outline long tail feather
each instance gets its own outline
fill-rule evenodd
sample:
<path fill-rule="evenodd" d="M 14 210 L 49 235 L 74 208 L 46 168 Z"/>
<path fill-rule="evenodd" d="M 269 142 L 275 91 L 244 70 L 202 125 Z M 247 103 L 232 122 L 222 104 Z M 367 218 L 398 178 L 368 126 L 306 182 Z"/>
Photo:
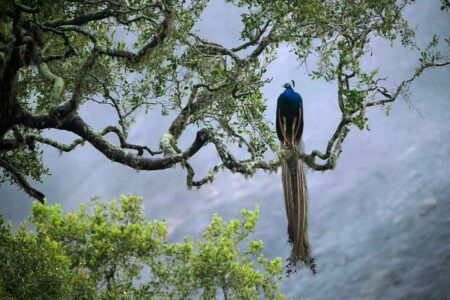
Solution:
<path fill-rule="evenodd" d="M 304 165 L 302 160 L 294 158 L 287 158 L 282 163 L 282 180 L 284 193 L 286 213 L 288 220 L 288 229 L 289 241 L 292 246 L 291 255 L 289 259 L 288 270 L 288 274 L 292 273 L 301 262 L 310 268 L 313 273 L 316 273 L 314 258 L 311 257 L 308 236 L 308 229 L 307 218 L 308 214 L 307 205 L 308 198 Z"/>

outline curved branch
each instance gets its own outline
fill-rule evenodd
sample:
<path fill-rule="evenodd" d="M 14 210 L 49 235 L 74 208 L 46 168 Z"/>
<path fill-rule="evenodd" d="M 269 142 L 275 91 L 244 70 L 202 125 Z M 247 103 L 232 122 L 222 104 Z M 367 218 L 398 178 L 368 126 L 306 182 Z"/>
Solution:
<path fill-rule="evenodd" d="M 67 118 L 71 115 L 76 114 L 86 87 L 86 80 L 95 63 L 98 54 L 95 50 L 86 60 L 80 69 L 76 78 L 74 88 L 71 99 L 55 107 L 51 108 L 47 114 L 36 114 L 32 113 L 20 106 L 18 107 L 17 122 L 20 124 L 36 129 L 56 128 Z M 54 93 L 61 93 L 62 87 L 56 86 L 61 83 L 56 80 L 55 81 Z"/>
<path fill-rule="evenodd" d="M 187 162 L 187 161 L 183 163 L 183 165 L 187 170 L 186 183 L 189 189 L 190 188 L 194 186 L 198 188 L 207 183 L 213 182 L 214 176 L 218 171 L 219 169 L 224 167 L 223 164 L 218 164 L 213 167 L 209 170 L 207 175 L 203 178 L 199 180 L 194 180 L 195 172 L 195 171 L 191 165 Z"/>
<path fill-rule="evenodd" d="M 47 64 L 43 63 L 39 65 L 39 69 L 43 76 L 49 80 L 52 81 L 53 85 L 52 90 L 49 96 L 50 100 L 51 103 L 55 103 L 61 96 L 64 89 L 64 82 L 62 78 L 58 76 L 51 72 Z"/>
<path fill-rule="evenodd" d="M 149 53 L 163 42 L 168 36 L 174 21 L 173 18 L 173 14 L 171 10 L 167 9 L 168 10 L 164 10 L 164 19 L 158 29 L 159 33 L 136 53 L 131 52 L 126 50 L 112 49 L 107 48 L 98 50 L 100 54 L 118 58 L 122 58 L 126 60 L 131 63 L 138 63 L 144 59 Z"/>
<path fill-rule="evenodd" d="M 256 45 L 261 38 L 263 36 L 271 22 L 269 19 L 260 30 L 258 34 L 252 39 L 245 43 L 241 45 L 230 49 L 233 52 L 238 52 L 242 50 L 246 49 L 251 46 Z"/>
<path fill-rule="evenodd" d="M 446 61 L 438 63 L 425 63 L 419 66 L 411 77 L 401 82 L 394 91 L 393 93 L 389 93 L 385 87 L 376 87 L 377 92 L 383 95 L 386 99 L 370 101 L 365 103 L 365 107 L 375 106 L 379 105 L 383 105 L 394 102 L 398 97 L 409 85 L 412 82 L 422 74 L 425 70 L 450 65 L 450 61 Z"/>
<path fill-rule="evenodd" d="M 161 158 L 148 158 L 131 154 L 126 152 L 121 148 L 114 146 L 102 137 L 102 135 L 96 132 L 78 116 L 75 117 L 63 123 L 60 128 L 72 132 L 81 137 L 88 142 L 109 159 L 112 161 L 123 164 L 138 170 L 159 170 L 168 168 L 188 159 L 197 153 L 208 141 L 208 135 L 206 130 L 199 130 L 191 146 L 183 152 Z M 121 132 L 116 127 L 117 131 L 109 129 L 117 134 Z"/>
<path fill-rule="evenodd" d="M 326 151 L 327 152 L 323 153 L 318 150 L 313 150 L 309 156 L 310 156 L 310 158 L 318 157 L 323 160 L 327 160 L 329 158 L 336 143 L 336 141 L 341 140 L 342 143 L 342 137 L 345 131 L 347 130 L 346 125 L 350 124 L 351 122 L 347 119 L 343 117 L 337 127 L 333 135 L 328 142 L 327 146 Z"/>
<path fill-rule="evenodd" d="M 17 184 L 24 189 L 24 191 L 32 197 L 39 201 L 39 202 L 44 203 L 45 195 L 37 190 L 30 186 L 26 179 L 24 175 L 20 173 L 20 171 L 16 169 L 13 165 L 9 163 L 5 160 L 1 158 L 0 159 L 0 166 L 10 173 Z"/>
<path fill-rule="evenodd" d="M 104 136 L 110 133 L 115 133 L 119 140 L 121 149 L 127 149 L 136 150 L 138 156 L 143 156 L 145 150 L 147 152 L 151 155 L 161 154 L 161 151 L 155 151 L 151 150 L 148 146 L 144 146 L 133 144 L 128 143 L 125 139 L 122 132 L 117 128 L 113 126 L 108 126 L 97 134 Z M 74 150 L 77 146 L 82 145 L 87 141 L 83 138 L 75 139 L 72 143 L 68 144 L 63 144 L 49 138 L 33 135 L 28 135 L 24 138 L 28 141 L 34 141 L 51 146 L 61 151 L 68 152 Z M 2 145 L 0 142 L 0 146 Z"/>

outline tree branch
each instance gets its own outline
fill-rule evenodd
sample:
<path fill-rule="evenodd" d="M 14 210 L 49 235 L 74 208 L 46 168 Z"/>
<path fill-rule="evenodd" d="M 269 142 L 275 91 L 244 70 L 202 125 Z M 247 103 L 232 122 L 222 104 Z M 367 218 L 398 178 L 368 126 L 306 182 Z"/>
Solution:
<path fill-rule="evenodd" d="M 79 117 L 77 115 L 71 119 L 66 121 L 62 124 L 60 129 L 63 129 L 72 132 L 81 137 L 112 161 L 123 164 L 138 170 L 159 170 L 168 168 L 184 160 L 188 159 L 197 153 L 208 141 L 208 136 L 205 129 L 198 131 L 195 139 L 189 148 L 183 152 L 161 158 L 148 158 L 131 154 L 126 152 L 122 149 L 115 146 L 103 139 L 101 134 L 97 133 Z M 121 134 L 119 129 L 115 130 L 107 127 L 106 131 L 114 131 L 119 137 Z M 140 146 L 134 147 L 130 144 L 127 144 L 127 147 L 135 150 L 140 150 Z"/>
<path fill-rule="evenodd" d="M 158 32 L 155 37 L 146 44 L 136 53 L 131 52 L 126 50 L 112 49 L 107 48 L 98 50 L 100 54 L 118 58 L 122 58 L 133 64 L 138 63 L 145 57 L 154 49 L 161 44 L 167 38 L 169 34 L 174 21 L 173 18 L 173 12 L 169 9 L 164 9 L 164 19 L 163 21 L 157 30 Z"/>
<path fill-rule="evenodd" d="M 20 143 L 15 139 L 1 139 L 0 142 L 0 150 L 3 151 L 9 151 L 14 150 L 19 148 L 22 144 Z"/>
<path fill-rule="evenodd" d="M 44 203 L 45 195 L 37 190 L 30 186 L 26 179 L 24 175 L 12 165 L 5 160 L 1 158 L 0 159 L 0 167 L 4 168 L 7 171 L 11 174 L 14 180 L 19 186 L 23 188 L 24 191 L 32 197 L 39 201 L 39 202 Z"/>
<path fill-rule="evenodd" d="M 80 69 L 76 78 L 74 88 L 71 99 L 55 107 L 51 108 L 47 114 L 36 114 L 32 113 L 20 106 L 18 107 L 17 122 L 20 124 L 36 129 L 56 128 L 68 117 L 76 113 L 80 104 L 86 85 L 86 80 L 94 65 L 95 61 L 98 56 L 98 54 L 95 50 L 86 60 Z M 54 82 L 55 86 L 53 89 L 55 94 L 60 94 L 62 90 L 61 84 L 56 76 L 52 75 L 55 77 Z M 53 77 L 49 74 L 48 76 Z"/>
<path fill-rule="evenodd" d="M 444 61 L 446 62 L 434 63 L 425 63 L 419 66 L 411 77 L 401 82 L 394 91 L 393 93 L 389 93 L 385 87 L 376 87 L 376 90 L 386 98 L 381 100 L 376 100 L 370 101 L 365 103 L 365 107 L 383 105 L 394 102 L 398 97 L 409 85 L 412 82 L 422 74 L 425 70 L 450 65 L 450 61 Z"/>
<path fill-rule="evenodd" d="M 64 25 L 84 25 L 92 21 L 96 21 L 104 19 L 109 17 L 114 16 L 115 13 L 109 8 L 107 8 L 100 11 L 94 13 L 90 13 L 75 17 L 71 19 L 62 19 L 50 22 L 47 22 L 42 25 L 44 25 L 50 27 L 56 27 Z"/>

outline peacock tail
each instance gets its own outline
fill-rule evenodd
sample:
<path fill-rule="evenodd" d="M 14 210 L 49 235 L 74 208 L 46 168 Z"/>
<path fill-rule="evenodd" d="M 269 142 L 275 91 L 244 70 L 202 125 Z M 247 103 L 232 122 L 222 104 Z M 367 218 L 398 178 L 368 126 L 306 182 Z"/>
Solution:
<path fill-rule="evenodd" d="M 292 247 L 291 255 L 289 259 L 288 268 L 288 274 L 292 273 L 302 263 L 310 268 L 313 273 L 316 274 L 315 262 L 311 255 L 310 246 L 308 238 L 308 196 L 305 172 L 305 167 L 303 161 L 294 157 L 290 157 L 282 160 L 282 179 L 284 194 L 286 214 L 288 221 L 288 240 Z M 295 147 L 302 151 L 301 141 Z"/>

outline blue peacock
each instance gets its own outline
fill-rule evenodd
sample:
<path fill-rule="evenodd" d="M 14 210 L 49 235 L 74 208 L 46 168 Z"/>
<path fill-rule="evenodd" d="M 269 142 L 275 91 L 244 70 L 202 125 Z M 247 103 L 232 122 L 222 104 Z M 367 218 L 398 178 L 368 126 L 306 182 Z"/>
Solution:
<path fill-rule="evenodd" d="M 288 220 L 288 231 L 289 241 L 292 247 L 291 255 L 289 259 L 288 270 L 288 274 L 295 270 L 298 265 L 302 263 L 310 268 L 313 273 L 316 273 L 314 258 L 311 255 L 310 246 L 308 238 L 307 212 L 308 198 L 304 163 L 294 155 L 288 155 L 282 159 L 282 180 L 284 193 L 286 213 Z M 292 85 L 289 83 L 284 84 L 285 91 L 278 98 L 276 116 L 276 128 L 278 137 L 284 149 L 293 150 L 287 152 L 303 151 L 302 138 L 304 125 L 303 114 L 303 100 L 299 93 L 294 91 L 295 83 L 293 80 Z"/>

